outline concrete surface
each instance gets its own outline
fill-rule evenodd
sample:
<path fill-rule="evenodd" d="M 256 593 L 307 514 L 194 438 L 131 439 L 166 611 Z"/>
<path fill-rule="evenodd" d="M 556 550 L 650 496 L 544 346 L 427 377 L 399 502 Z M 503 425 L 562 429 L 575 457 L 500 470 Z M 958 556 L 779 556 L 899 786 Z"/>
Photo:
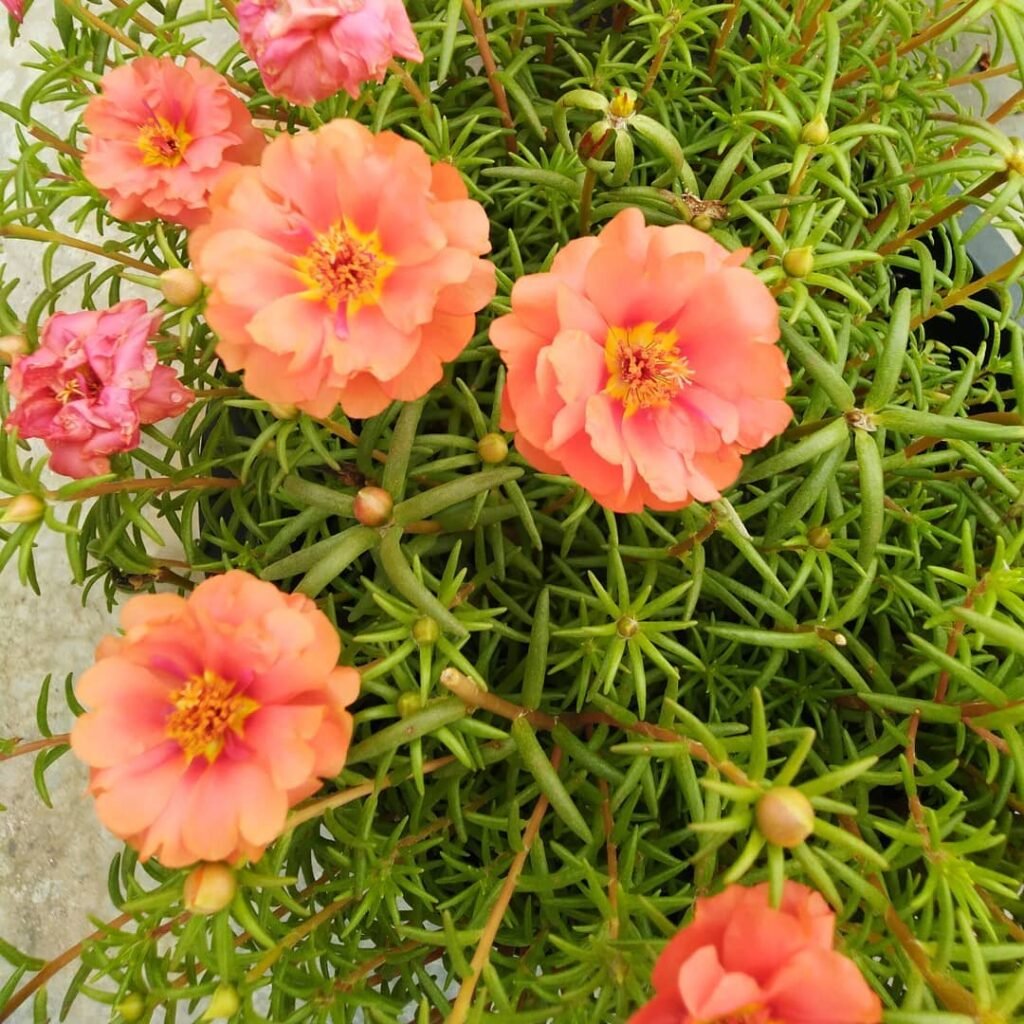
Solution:
<path fill-rule="evenodd" d="M 0 764 L 0 803 L 8 807 L 0 816 L 0 936 L 39 957 L 53 957 L 91 930 L 87 915 L 113 916 L 105 888 L 106 869 L 116 846 L 97 823 L 84 793 L 85 773 L 69 755 L 47 774 L 57 810 L 48 810 L 34 793 L 31 756 Z M 96 640 L 114 624 L 97 590 L 83 608 L 78 589 L 70 586 L 61 537 L 42 534 L 37 552 L 41 598 L 20 587 L 9 570 L 0 584 L 0 618 L 4 625 L 4 642 L 0 650 L 0 737 L 36 737 L 34 708 L 40 682 L 48 672 L 60 683 L 68 672 L 78 673 L 90 663 Z M 16 104 L 33 73 L 19 68 L 21 61 L 32 59 L 27 39 L 54 41 L 50 5 L 40 1 L 29 13 L 19 43 L 9 52 L 5 25 L 0 30 L 0 99 Z M 23 281 L 30 281 L 40 251 L 31 244 L 7 245 L 0 256 Z M 71 1024 L 96 1024 L 110 1020 L 107 1009 L 84 1001 L 77 1003 L 70 1016 Z M 15 138 L 9 122 L 0 117 L 0 163 L 13 156 Z M 53 729 L 59 732 L 67 728 L 69 719 L 58 687 L 51 700 Z M 1016 88 L 1014 82 L 988 82 L 992 104 L 998 104 Z M 1008 134 L 1024 135 L 1024 113 L 1003 123 Z M 28 1024 L 32 1016 L 28 1005 L 14 1015 L 11 1024 Z M 63 988 L 59 979 L 51 987 L 51 1012 L 55 1011 Z M 24 308 L 33 296 L 27 286 L 18 293 L 18 308 Z M 964 102 L 975 104 L 978 95 L 967 87 L 961 91 Z M 59 131 L 63 117 L 56 110 L 53 125 Z M 0 964 L 0 983 L 7 975 L 7 966 Z"/>

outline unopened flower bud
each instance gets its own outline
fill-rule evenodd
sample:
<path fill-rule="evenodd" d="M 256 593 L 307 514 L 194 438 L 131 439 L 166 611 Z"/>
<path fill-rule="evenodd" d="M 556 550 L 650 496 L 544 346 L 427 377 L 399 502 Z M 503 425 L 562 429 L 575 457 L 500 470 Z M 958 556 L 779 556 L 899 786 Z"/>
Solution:
<path fill-rule="evenodd" d="M 195 272 L 187 268 L 174 268 L 163 272 L 160 276 L 160 290 L 165 300 L 173 306 L 186 307 L 193 305 L 202 295 L 203 283 Z"/>
<path fill-rule="evenodd" d="M 353 510 L 355 518 L 363 525 L 371 527 L 379 527 L 389 522 L 393 509 L 393 500 L 391 495 L 383 488 L 372 486 L 361 488 L 355 497 Z"/>
<path fill-rule="evenodd" d="M 698 214 L 692 221 L 692 226 L 698 230 L 704 232 L 708 232 L 714 227 L 714 220 L 707 214 Z"/>
<path fill-rule="evenodd" d="M 298 415 L 299 411 L 297 406 L 289 404 L 283 404 L 268 402 L 268 410 L 277 418 L 283 420 L 288 420 L 295 419 Z"/>
<path fill-rule="evenodd" d="M 579 157 L 583 160 L 587 160 L 593 158 L 601 152 L 606 142 L 610 137 L 614 129 L 605 119 L 592 125 L 582 136 L 578 148 Z"/>
<path fill-rule="evenodd" d="M 816 549 L 823 550 L 828 548 L 832 539 L 831 531 L 826 527 L 822 526 L 816 526 L 808 530 L 807 537 L 809 544 Z"/>
<path fill-rule="evenodd" d="M 509 451 L 508 443 L 502 435 L 497 433 L 488 433 L 479 440 L 477 447 L 478 454 L 482 461 L 488 464 L 498 464 L 504 461 Z"/>
<path fill-rule="evenodd" d="M 0 336 L 0 362 L 11 363 L 28 352 L 28 344 L 27 340 L 23 335 L 8 335 Z"/>
<path fill-rule="evenodd" d="M 823 115 L 819 113 L 810 121 L 803 125 L 800 135 L 800 142 L 813 146 L 821 146 L 828 142 L 830 133 L 828 125 Z"/>
<path fill-rule="evenodd" d="M 636 106 L 636 95 L 632 90 L 626 89 L 616 89 L 614 96 L 609 105 L 609 112 L 612 116 L 623 119 L 630 117 L 635 112 Z"/>
<path fill-rule="evenodd" d="M 240 1005 L 240 1000 L 236 989 L 228 984 L 221 984 L 215 991 L 206 1010 L 200 1019 L 204 1021 L 211 1021 L 221 1019 L 228 1019 L 238 1012 Z"/>
<path fill-rule="evenodd" d="M 788 250 L 783 257 L 783 268 L 788 276 L 792 278 L 802 278 L 807 276 L 813 271 L 814 263 L 814 250 L 809 245 Z"/>
<path fill-rule="evenodd" d="M 625 615 L 619 619 L 616 625 L 618 635 L 624 639 L 629 639 L 636 635 L 639 629 L 639 623 L 635 618 L 629 615 Z"/>
<path fill-rule="evenodd" d="M 1024 144 L 1019 140 L 1015 140 L 1015 144 L 1010 153 L 1006 158 L 1007 169 L 1020 175 L 1024 175 Z"/>
<path fill-rule="evenodd" d="M 895 99 L 899 91 L 899 84 L 896 82 L 891 82 L 884 85 L 881 90 L 881 95 L 884 100 L 889 101 Z"/>
<path fill-rule="evenodd" d="M 813 833 L 815 817 L 813 808 L 808 798 L 796 788 L 784 786 L 768 790 L 758 800 L 755 811 L 758 828 L 768 843 L 785 848 L 795 848 Z"/>
<path fill-rule="evenodd" d="M 419 694 L 411 691 L 401 693 L 396 701 L 396 708 L 400 718 L 404 719 L 415 713 L 421 709 L 423 705 L 422 699 Z"/>
<path fill-rule="evenodd" d="M 145 1001 L 139 993 L 134 992 L 127 995 L 123 1000 L 116 1004 L 115 1009 L 122 1019 L 129 1024 L 133 1024 L 141 1019 L 145 1011 Z"/>
<path fill-rule="evenodd" d="M 218 862 L 200 864 L 189 873 L 184 884 L 184 901 L 186 909 L 193 915 L 211 915 L 223 910 L 231 904 L 237 889 L 237 883 L 234 871 L 227 864 Z"/>
<path fill-rule="evenodd" d="M 32 494 L 23 493 L 12 498 L 0 516 L 0 523 L 9 524 L 23 524 L 36 522 L 43 517 L 46 506 L 43 500 Z"/>
<path fill-rule="evenodd" d="M 412 626 L 412 636 L 416 643 L 421 646 L 429 646 L 437 642 L 440 636 L 440 628 L 437 622 L 433 618 L 424 616 L 417 619 Z"/>

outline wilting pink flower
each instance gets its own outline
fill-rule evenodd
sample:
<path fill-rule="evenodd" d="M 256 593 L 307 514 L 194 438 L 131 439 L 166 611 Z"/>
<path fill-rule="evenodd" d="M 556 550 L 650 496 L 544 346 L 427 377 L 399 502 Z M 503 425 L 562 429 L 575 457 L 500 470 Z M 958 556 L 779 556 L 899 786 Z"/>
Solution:
<path fill-rule="evenodd" d="M 424 59 L 402 0 L 240 0 L 237 11 L 242 46 L 256 63 L 269 92 L 294 103 L 306 106 L 344 90 L 357 98 L 361 84 L 370 80 L 382 81 L 390 61 L 396 55 L 418 62 Z"/>
<path fill-rule="evenodd" d="M 556 257 L 549 273 L 530 275 L 517 281 L 512 292 L 512 313 L 494 321 L 489 335 L 508 367 L 502 426 L 516 432 L 516 445 L 525 458 L 541 471 L 567 474 L 613 511 L 636 512 L 647 506 L 665 510 L 714 499 L 739 476 L 742 455 L 765 444 L 784 429 L 792 414 L 783 399 L 790 379 L 783 354 L 775 344 L 779 336 L 777 303 L 758 278 L 740 265 L 747 252 L 730 253 L 706 235 L 687 226 L 646 227 L 639 209 L 624 209 L 598 236 L 571 241 Z"/>
<path fill-rule="evenodd" d="M 344 764 L 353 728 L 347 708 L 359 691 L 358 671 L 338 666 L 341 643 L 328 618 L 305 595 L 287 594 L 243 571 L 233 571 L 205 580 L 186 598 L 167 594 L 138 596 L 128 601 L 120 613 L 124 636 L 108 636 L 98 645 L 96 664 L 79 679 L 77 693 L 89 710 L 76 721 L 71 736 L 72 749 L 91 769 L 90 787 L 101 822 L 138 850 L 143 860 L 155 855 L 167 867 L 182 867 L 200 861 L 255 859 L 284 830 L 288 809 L 317 790 L 322 778 L 336 775 Z"/>
<path fill-rule="evenodd" d="M 171 59 L 143 56 L 109 71 L 101 80 L 101 93 L 89 100 L 82 119 L 90 134 L 82 164 L 85 176 L 109 201 L 112 214 L 122 220 L 137 221 L 159 218 L 193 228 L 205 218 L 207 197 L 215 182 L 232 167 L 257 161 L 266 139 L 254 125 L 247 109 L 220 74 L 191 57 L 181 66 Z"/>
<path fill-rule="evenodd" d="M 374 134 L 354 121 L 340 118 L 311 133 L 279 136 L 269 145 L 258 168 L 244 168 L 225 180 L 211 196 L 211 220 L 189 238 L 193 266 L 210 290 L 204 315 L 219 338 L 217 351 L 229 370 L 244 370 L 246 390 L 271 403 L 296 406 L 314 416 L 327 416 L 339 402 L 349 416 L 363 417 L 378 413 L 393 399 L 412 400 L 426 393 L 442 376 L 442 361 L 457 357 L 475 332 L 475 315 L 495 294 L 494 266 L 478 257 L 489 250 L 487 217 L 480 204 L 472 200 L 454 167 L 432 163 L 421 146 L 391 133 Z"/>
<path fill-rule="evenodd" d="M 193 393 L 180 383 L 173 368 L 157 364 L 157 353 L 150 341 L 160 324 L 161 314 L 149 312 L 144 300 L 128 300 L 106 310 L 53 314 L 42 328 L 40 348 L 16 360 L 8 378 L 8 389 L 17 404 L 4 425 L 24 438 L 41 438 L 51 453 L 50 466 L 55 472 L 78 478 L 110 472 L 110 455 L 131 450 L 139 445 L 139 426 L 182 414 L 193 401 Z"/>
<path fill-rule="evenodd" d="M 0 0 L 3 5 L 8 11 L 11 16 L 19 23 L 23 20 L 24 14 L 24 0 Z"/>
<path fill-rule="evenodd" d="M 835 917 L 819 894 L 797 883 L 785 882 L 781 907 L 771 908 L 767 883 L 749 888 L 734 884 L 717 896 L 697 899 L 695 920 L 679 932 L 664 949 L 653 971 L 654 998 L 630 1018 L 629 1024 L 878 1024 L 882 1017 L 881 1003 L 852 961 L 833 949 Z"/>

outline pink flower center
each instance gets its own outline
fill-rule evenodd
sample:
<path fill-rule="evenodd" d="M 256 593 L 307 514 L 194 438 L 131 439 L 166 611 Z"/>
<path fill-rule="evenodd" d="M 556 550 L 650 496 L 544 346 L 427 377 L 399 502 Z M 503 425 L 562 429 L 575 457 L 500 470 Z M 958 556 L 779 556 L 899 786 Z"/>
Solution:
<path fill-rule="evenodd" d="M 142 161 L 145 166 L 177 167 L 182 161 L 192 138 L 182 124 L 175 126 L 162 116 L 154 115 L 152 119 L 141 126 L 136 144 L 142 155 Z"/>
<path fill-rule="evenodd" d="M 614 327 L 609 330 L 605 344 L 605 362 L 610 376 L 604 392 L 623 403 L 625 416 L 632 416 L 641 409 L 666 407 L 693 378 L 687 359 L 677 351 L 678 336 L 672 331 L 656 331 L 654 323 L 645 323 L 629 328 Z"/>
<path fill-rule="evenodd" d="M 323 302 L 333 311 L 344 305 L 350 313 L 360 306 L 376 303 L 379 299 L 381 287 L 392 266 L 382 252 L 375 234 L 361 235 L 349 225 L 336 224 L 317 236 L 304 255 L 295 260 L 300 279 L 309 286 L 304 295 L 311 300 Z"/>
<path fill-rule="evenodd" d="M 225 745 L 225 734 L 230 731 L 240 738 L 243 734 L 245 719 L 260 707 L 259 703 L 237 692 L 234 684 L 208 669 L 202 675 L 189 678 L 184 686 L 169 695 L 174 709 L 165 723 L 165 734 L 180 745 L 188 761 L 202 754 L 211 763 L 216 760 Z"/>

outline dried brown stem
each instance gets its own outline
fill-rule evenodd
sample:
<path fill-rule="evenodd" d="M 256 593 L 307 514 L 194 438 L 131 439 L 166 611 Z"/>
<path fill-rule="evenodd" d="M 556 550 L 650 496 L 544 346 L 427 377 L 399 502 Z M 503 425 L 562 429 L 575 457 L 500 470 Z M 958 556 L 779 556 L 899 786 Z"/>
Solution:
<path fill-rule="evenodd" d="M 512 154 L 517 148 L 514 123 L 504 87 L 498 77 L 497 65 L 487 35 L 486 27 L 476 10 L 473 0 L 463 0 L 463 12 L 477 45 L 492 94 L 500 113 L 503 125 L 511 133 L 506 136 L 506 149 Z"/>
<path fill-rule="evenodd" d="M 157 275 L 161 273 L 163 268 L 157 268 L 124 254 L 110 250 L 77 238 L 59 233 L 25 226 L 9 224 L 0 227 L 0 237 L 47 242 L 53 242 L 99 255 L 146 273 Z"/>
<path fill-rule="evenodd" d="M 719 55 L 738 18 L 742 0 L 733 0 L 732 6 L 726 14 L 722 22 L 719 33 L 715 40 L 710 54 L 708 66 L 709 73 L 713 75 L 717 67 Z"/>
<path fill-rule="evenodd" d="M 464 980 L 447 1019 L 447 1024 L 464 1024 L 469 1012 L 476 986 L 483 970 L 487 964 L 502 920 L 513 895 L 527 857 L 536 839 L 548 807 L 548 798 L 543 793 L 538 799 L 523 835 L 522 848 L 514 857 L 496 900 L 492 907 L 470 964 L 470 976 Z M 561 750 L 555 747 L 551 760 L 552 766 L 557 773 L 561 760 Z"/>

